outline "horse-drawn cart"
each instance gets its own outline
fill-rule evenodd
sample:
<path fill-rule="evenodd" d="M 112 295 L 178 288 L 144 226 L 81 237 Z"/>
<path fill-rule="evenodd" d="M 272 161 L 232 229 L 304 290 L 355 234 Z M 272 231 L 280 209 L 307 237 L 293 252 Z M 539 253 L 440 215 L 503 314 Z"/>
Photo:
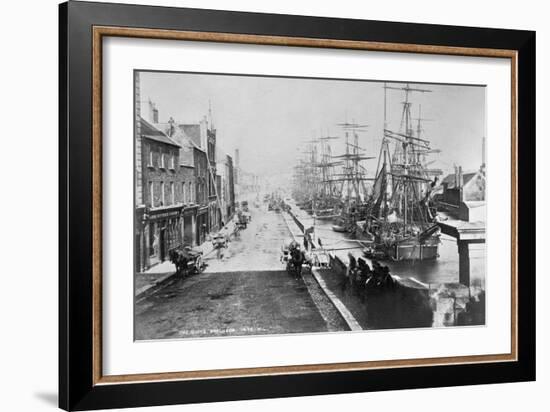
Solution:
<path fill-rule="evenodd" d="M 310 253 L 310 257 L 311 265 L 314 267 L 323 268 L 321 269 L 326 269 L 330 268 L 330 257 L 327 251 L 323 249 L 313 249 Z"/>
<path fill-rule="evenodd" d="M 310 266 L 310 262 L 307 258 L 304 252 L 300 248 L 300 246 L 297 242 L 293 241 L 292 242 L 285 244 L 281 247 L 281 262 L 285 264 L 286 269 L 289 274 L 293 274 L 296 278 L 300 276 L 303 268 L 303 265 Z"/>
<path fill-rule="evenodd" d="M 201 273 L 205 269 L 206 265 L 203 261 L 202 257 L 203 253 L 202 250 L 194 249 L 188 246 L 184 246 L 169 250 L 169 259 L 176 267 L 176 272 L 184 276 Z"/>

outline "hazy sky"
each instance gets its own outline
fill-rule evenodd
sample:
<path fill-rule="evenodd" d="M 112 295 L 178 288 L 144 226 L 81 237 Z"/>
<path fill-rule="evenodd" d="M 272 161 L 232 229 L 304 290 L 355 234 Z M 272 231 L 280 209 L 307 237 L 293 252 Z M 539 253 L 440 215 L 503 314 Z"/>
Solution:
<path fill-rule="evenodd" d="M 325 134 L 345 136 L 337 124 L 346 120 L 370 125 L 366 132 L 359 135 L 360 146 L 366 148 L 368 155 L 378 156 L 383 127 L 384 95 L 383 82 L 281 78 L 248 76 L 141 72 L 141 99 L 155 102 L 159 111 L 159 121 L 166 122 L 171 116 L 180 122 L 195 123 L 208 113 L 208 105 L 211 100 L 214 124 L 217 130 L 217 142 L 228 154 L 233 155 L 235 148 L 240 148 L 242 168 L 263 175 L 290 172 L 306 140 Z M 479 86 L 425 85 L 417 85 L 432 92 L 411 94 L 412 117 L 417 118 L 420 104 L 423 117 L 431 120 L 423 123 L 424 137 L 432 142 L 432 148 L 441 150 L 440 154 L 433 155 L 431 167 L 439 167 L 450 173 L 454 164 L 462 166 L 464 170 L 478 169 L 481 163 L 482 138 L 485 133 L 485 88 Z M 389 129 L 399 132 L 404 92 L 391 90 L 387 92 L 387 116 Z M 333 154 L 343 151 L 343 144 L 333 143 Z M 376 159 L 365 165 L 371 170 L 376 168 Z M 400 83 L 391 83 L 391 86 L 400 87 Z"/>

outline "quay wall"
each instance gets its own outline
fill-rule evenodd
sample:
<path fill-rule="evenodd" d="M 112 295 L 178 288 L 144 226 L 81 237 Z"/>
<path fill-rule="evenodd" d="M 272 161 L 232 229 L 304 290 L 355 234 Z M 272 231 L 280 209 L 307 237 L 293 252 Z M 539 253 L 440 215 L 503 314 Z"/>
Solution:
<path fill-rule="evenodd" d="M 394 276 L 395 286 L 380 293 L 376 290 L 371 292 L 363 291 L 347 292 L 340 286 L 334 290 L 334 285 L 342 285 L 347 284 L 346 276 L 348 265 L 344 260 L 345 256 L 339 255 L 335 252 L 328 252 L 330 259 L 330 268 L 328 272 L 319 271 L 318 275 L 332 285 L 326 292 L 336 296 L 334 301 L 343 305 L 359 325 L 358 329 L 380 329 L 410 327 L 431 327 L 433 322 L 433 317 L 428 290 L 415 283 L 411 288 L 404 279 Z M 303 235 L 305 226 L 297 215 L 291 211 L 287 211 Z M 309 245 L 313 248 L 321 246 L 310 241 Z"/>
<path fill-rule="evenodd" d="M 428 326 L 429 319 L 432 319 L 432 326 L 475 325 L 481 325 L 485 323 L 484 292 L 481 288 L 467 287 L 454 283 L 445 283 L 438 285 L 430 285 L 417 281 L 414 277 L 391 275 L 398 287 L 393 293 L 389 293 L 386 297 L 374 296 L 366 300 L 366 309 L 370 314 L 369 329 L 387 328 L 389 324 L 395 327 L 410 327 L 414 324 L 420 327 Z M 338 276 L 345 277 L 347 272 L 347 265 L 346 252 L 329 251 L 331 271 Z M 288 213 L 303 233 L 305 226 L 302 222 L 298 213 L 289 209 Z M 379 324 L 375 315 L 382 312 L 389 313 L 393 312 L 393 319 L 381 319 Z M 409 323 L 399 324 L 404 319 L 409 319 Z M 320 247 L 310 242 L 310 247 Z"/>

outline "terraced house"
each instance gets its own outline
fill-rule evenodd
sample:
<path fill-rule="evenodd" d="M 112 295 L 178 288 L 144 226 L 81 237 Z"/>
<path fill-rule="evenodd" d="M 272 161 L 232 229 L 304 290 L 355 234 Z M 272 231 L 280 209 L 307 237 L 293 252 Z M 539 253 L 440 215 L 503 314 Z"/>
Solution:
<path fill-rule="evenodd" d="M 185 228 L 182 212 L 185 206 L 183 202 L 182 181 L 179 171 L 179 155 L 180 145 L 144 119 L 139 118 L 139 133 L 141 157 L 141 196 L 142 204 L 136 205 L 136 247 L 139 252 L 139 261 L 135 263 L 138 269 L 142 270 L 167 259 L 169 250 L 181 246 L 184 240 L 183 235 Z"/>

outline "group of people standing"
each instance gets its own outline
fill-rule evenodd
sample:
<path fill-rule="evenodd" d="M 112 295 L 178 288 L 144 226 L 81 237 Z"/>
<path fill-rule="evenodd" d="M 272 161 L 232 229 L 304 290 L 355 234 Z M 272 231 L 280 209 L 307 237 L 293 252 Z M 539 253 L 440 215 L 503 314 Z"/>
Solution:
<path fill-rule="evenodd" d="M 381 265 L 377 260 L 372 260 L 372 269 L 369 265 L 366 260 L 360 257 L 356 258 L 352 253 L 348 253 L 348 258 L 349 262 L 346 273 L 346 278 L 342 284 L 342 290 L 345 290 L 349 286 L 357 293 L 364 290 L 372 288 L 393 288 L 395 285 L 395 281 L 390 274 L 390 270 L 387 266 Z"/>

